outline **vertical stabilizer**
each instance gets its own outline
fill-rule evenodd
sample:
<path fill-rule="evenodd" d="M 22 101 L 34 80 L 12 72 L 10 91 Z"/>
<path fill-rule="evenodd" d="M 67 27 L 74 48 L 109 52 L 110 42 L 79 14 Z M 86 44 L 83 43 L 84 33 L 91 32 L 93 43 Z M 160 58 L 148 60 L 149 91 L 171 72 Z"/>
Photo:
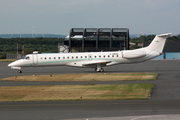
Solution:
<path fill-rule="evenodd" d="M 151 52 L 152 51 L 162 53 L 166 40 L 167 37 L 173 33 L 166 33 L 168 34 L 164 34 L 156 35 L 156 36 L 151 43 L 146 49 L 147 50 Z"/>

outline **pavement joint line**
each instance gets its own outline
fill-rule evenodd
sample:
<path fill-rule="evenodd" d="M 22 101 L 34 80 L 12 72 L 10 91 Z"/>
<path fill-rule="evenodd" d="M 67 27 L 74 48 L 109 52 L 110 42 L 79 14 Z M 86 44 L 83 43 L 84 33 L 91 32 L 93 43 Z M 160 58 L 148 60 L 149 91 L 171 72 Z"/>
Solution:
<path fill-rule="evenodd" d="M 7 67 L 1 67 L 0 69 L 9 68 Z"/>
<path fill-rule="evenodd" d="M 42 106 L 47 105 L 45 106 L 50 106 L 55 105 L 53 106 L 58 105 L 86 105 L 86 103 L 82 103 L 74 104 L 75 103 L 69 104 L 63 104 L 65 103 L 59 104 L 60 103 L 56 104 L 33 104 L 27 105 L 29 104 L 22 105 L 0 105 L 1 107 L 5 107 L 6 106 L 6 107 L 11 106 Z M 143 105 L 141 104 L 148 105 L 157 105 L 158 104 L 159 106 L 159 103 L 107 103 L 105 104 L 109 104 L 112 105 L 110 104 L 119 105 L 119 104 L 124 105 L 129 104 L 130 105 L 134 104 L 135 105 L 139 104 Z M 92 103 L 87 105 L 94 105 L 98 104 L 98 105 L 102 103 Z M 165 105 L 170 105 L 170 103 L 165 103 Z M 69 102 L 67 101 L 62 101 L 65 102 Z M 161 105 L 164 104 L 163 102 Z M 4 103 L 2 102 L 0 102 L 0 103 Z M 104 103 L 101 104 L 104 105 Z M 79 102 L 81 101 L 76 101 Z M 15 101 L 14 103 L 16 103 Z"/>
<path fill-rule="evenodd" d="M 134 120 L 143 118 L 147 118 L 148 117 L 148 118 L 153 116 L 141 116 L 142 117 L 137 117 L 130 120 Z"/>

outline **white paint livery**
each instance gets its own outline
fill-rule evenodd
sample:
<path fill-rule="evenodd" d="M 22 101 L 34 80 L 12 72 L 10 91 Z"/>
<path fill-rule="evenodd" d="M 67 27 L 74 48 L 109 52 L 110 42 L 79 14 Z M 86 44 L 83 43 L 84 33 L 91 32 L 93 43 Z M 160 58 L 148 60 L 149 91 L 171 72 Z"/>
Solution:
<path fill-rule="evenodd" d="M 156 35 L 156 36 L 148 47 L 141 48 L 134 50 L 115 51 L 105 52 L 92 52 L 72 53 L 57 53 L 41 54 L 37 54 L 37 52 L 33 54 L 29 54 L 24 57 L 24 58 L 11 63 L 7 65 L 13 69 L 19 69 L 20 74 L 22 72 L 21 69 L 23 67 L 27 67 L 46 66 L 60 66 L 65 65 L 79 67 L 88 67 L 95 68 L 96 71 L 103 72 L 104 70 L 102 67 L 113 65 L 120 64 L 137 63 L 146 61 L 154 58 L 162 54 L 163 49 L 166 41 L 166 38 L 172 33 L 168 33 L 166 34 Z"/>
<path fill-rule="evenodd" d="M 145 51 L 137 50 L 126 50 L 122 51 L 122 57 L 125 58 L 129 59 L 138 58 L 146 56 L 146 52 Z"/>

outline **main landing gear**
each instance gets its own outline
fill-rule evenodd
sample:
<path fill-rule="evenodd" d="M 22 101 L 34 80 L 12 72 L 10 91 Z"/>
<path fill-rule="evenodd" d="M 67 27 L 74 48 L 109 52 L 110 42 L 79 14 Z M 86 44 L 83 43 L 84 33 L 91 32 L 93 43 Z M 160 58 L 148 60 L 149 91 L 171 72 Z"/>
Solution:
<path fill-rule="evenodd" d="M 104 69 L 102 68 L 99 69 L 95 68 L 95 71 L 100 72 L 104 72 Z"/>
<path fill-rule="evenodd" d="M 96 66 L 95 71 L 100 72 L 104 72 L 104 69 L 100 67 L 102 66 L 99 64 L 97 64 L 97 68 Z"/>

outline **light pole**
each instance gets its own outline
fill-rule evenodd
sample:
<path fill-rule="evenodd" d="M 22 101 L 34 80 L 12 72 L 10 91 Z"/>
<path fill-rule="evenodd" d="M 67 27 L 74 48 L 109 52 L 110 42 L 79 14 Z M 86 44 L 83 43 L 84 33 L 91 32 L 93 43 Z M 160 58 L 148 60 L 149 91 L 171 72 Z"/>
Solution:
<path fill-rule="evenodd" d="M 17 60 L 18 58 L 18 42 L 17 44 Z"/>
<path fill-rule="evenodd" d="M 22 57 L 24 57 L 24 46 L 27 44 L 24 44 L 22 48 Z"/>

